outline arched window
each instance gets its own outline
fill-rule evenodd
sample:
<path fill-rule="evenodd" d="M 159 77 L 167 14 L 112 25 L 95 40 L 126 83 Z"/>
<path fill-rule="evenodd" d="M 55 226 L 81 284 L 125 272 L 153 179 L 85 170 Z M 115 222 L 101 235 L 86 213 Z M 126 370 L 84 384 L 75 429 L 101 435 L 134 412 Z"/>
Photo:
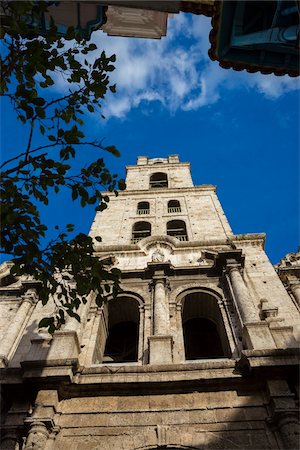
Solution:
<path fill-rule="evenodd" d="M 138 242 L 142 239 L 146 237 L 151 236 L 151 225 L 149 222 L 141 221 L 140 222 L 136 222 L 133 226 L 132 233 L 132 237 L 131 242 L 134 244 Z"/>
<path fill-rule="evenodd" d="M 182 321 L 185 352 L 186 360 L 207 359 L 220 358 L 229 357 L 230 353 L 229 345 L 222 316 L 217 299 L 211 294 L 204 292 L 190 293 L 184 298 L 183 303 Z"/>
<path fill-rule="evenodd" d="M 105 347 L 103 361 L 113 363 L 133 362 L 138 360 L 139 321 L 139 305 L 137 301 L 131 298 L 122 297 L 108 302 L 108 334 Z"/>
<path fill-rule="evenodd" d="M 150 188 L 163 188 L 168 187 L 168 181 L 167 174 L 165 173 L 158 172 L 153 174 L 150 177 Z"/>
<path fill-rule="evenodd" d="M 176 213 L 181 212 L 181 208 L 180 203 L 178 200 L 170 200 L 168 203 L 168 213 Z"/>
<path fill-rule="evenodd" d="M 173 220 L 168 222 L 167 223 L 167 235 L 175 237 L 181 241 L 187 241 L 188 239 L 185 222 L 181 220 Z"/>
<path fill-rule="evenodd" d="M 150 207 L 149 202 L 143 201 L 145 202 L 139 202 L 137 208 L 137 214 L 139 215 L 143 215 L 150 214 Z"/>

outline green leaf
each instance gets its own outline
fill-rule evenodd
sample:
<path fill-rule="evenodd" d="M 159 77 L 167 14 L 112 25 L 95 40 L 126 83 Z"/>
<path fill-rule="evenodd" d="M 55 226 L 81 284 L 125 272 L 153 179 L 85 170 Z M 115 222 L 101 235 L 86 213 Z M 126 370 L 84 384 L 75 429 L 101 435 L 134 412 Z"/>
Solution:
<path fill-rule="evenodd" d="M 118 157 L 120 156 L 120 152 L 119 151 L 113 144 L 112 146 L 108 146 L 104 148 L 106 150 L 113 154 L 113 155 Z"/>
<path fill-rule="evenodd" d="M 45 317 L 47 318 L 43 318 L 39 323 L 39 328 L 44 328 L 48 327 L 52 324 L 53 324 L 54 319 L 51 317 Z"/>

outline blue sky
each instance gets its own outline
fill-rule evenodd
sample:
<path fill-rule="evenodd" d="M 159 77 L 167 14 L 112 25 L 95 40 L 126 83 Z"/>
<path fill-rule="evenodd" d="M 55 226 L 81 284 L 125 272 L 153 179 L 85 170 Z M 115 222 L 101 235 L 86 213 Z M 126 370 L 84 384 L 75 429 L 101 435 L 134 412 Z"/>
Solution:
<path fill-rule="evenodd" d="M 286 77 L 276 77 L 222 69 L 208 58 L 210 20 L 204 17 L 181 14 L 169 19 L 168 36 L 157 41 L 151 40 L 109 37 L 101 32 L 94 32 L 92 38 L 99 48 L 117 55 L 116 69 L 111 76 L 117 84 L 117 93 L 108 96 L 102 107 L 106 119 L 88 114 L 85 118 L 85 131 L 89 139 L 105 139 L 106 144 L 115 144 L 121 152 L 121 158 L 115 158 L 108 154 L 106 159 L 112 171 L 124 177 L 126 164 L 135 164 L 138 155 L 147 155 L 151 157 L 179 154 L 181 161 L 191 161 L 194 184 L 216 184 L 220 200 L 234 233 L 267 232 L 266 251 L 272 262 L 276 264 L 286 253 L 297 251 L 299 234 L 299 80 Z M 64 195 L 52 197 L 49 208 L 42 208 L 43 219 L 52 231 L 55 224 L 75 223 L 77 231 L 88 232 L 94 215 L 93 207 L 83 209 Z M 7 151 L 11 151 L 27 134 L 27 130 L 18 128 L 20 135 L 16 130 L 12 112 L 8 109 L 2 117 L 2 141 Z M 79 155 L 78 162 L 82 163 L 100 156 L 93 150 L 87 150 Z M 55 91 L 63 91 L 65 87 L 63 80 L 57 80 Z"/>

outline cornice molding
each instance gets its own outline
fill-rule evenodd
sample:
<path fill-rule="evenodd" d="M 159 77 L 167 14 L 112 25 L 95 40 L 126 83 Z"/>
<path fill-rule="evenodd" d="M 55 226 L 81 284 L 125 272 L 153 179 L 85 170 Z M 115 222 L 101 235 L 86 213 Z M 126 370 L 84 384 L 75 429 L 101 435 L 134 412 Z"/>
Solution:
<path fill-rule="evenodd" d="M 183 194 L 187 192 L 193 192 L 197 193 L 202 192 L 211 192 L 211 191 L 215 193 L 218 188 L 214 185 L 205 184 L 205 185 L 194 186 L 190 187 L 175 187 L 146 189 L 142 190 L 143 189 L 133 190 L 128 190 L 118 191 L 118 197 L 126 196 L 139 195 L 154 195 L 158 193 L 179 193 Z M 112 192 L 104 191 L 101 195 L 107 195 L 113 198 L 116 196 Z"/>

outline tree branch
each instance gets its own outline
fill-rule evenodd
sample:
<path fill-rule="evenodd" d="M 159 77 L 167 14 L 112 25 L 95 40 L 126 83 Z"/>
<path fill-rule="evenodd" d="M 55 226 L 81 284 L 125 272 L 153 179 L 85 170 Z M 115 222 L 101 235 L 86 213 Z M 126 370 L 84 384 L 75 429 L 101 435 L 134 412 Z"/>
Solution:
<path fill-rule="evenodd" d="M 32 140 L 34 125 L 34 120 L 33 118 L 30 124 L 30 132 L 27 147 L 25 153 L 25 155 L 24 162 L 28 162 L 29 155 L 30 151 L 30 148 Z"/>

